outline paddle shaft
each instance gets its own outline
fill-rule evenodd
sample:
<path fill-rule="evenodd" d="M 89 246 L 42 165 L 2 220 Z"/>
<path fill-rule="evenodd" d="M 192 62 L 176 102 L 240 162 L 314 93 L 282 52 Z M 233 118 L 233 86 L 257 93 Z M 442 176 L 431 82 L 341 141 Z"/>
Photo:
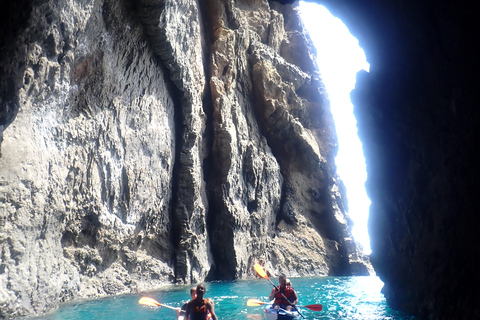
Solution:
<path fill-rule="evenodd" d="M 178 308 L 172 307 L 167 305 L 161 304 L 158 305 L 169 309 L 176 310 L 180 309 Z"/>
<path fill-rule="evenodd" d="M 163 307 L 174 310 L 178 310 L 181 308 L 177 308 L 162 304 L 155 300 L 155 299 L 147 297 L 142 297 L 139 301 L 139 303 L 144 305 L 151 306 L 157 306 Z"/>

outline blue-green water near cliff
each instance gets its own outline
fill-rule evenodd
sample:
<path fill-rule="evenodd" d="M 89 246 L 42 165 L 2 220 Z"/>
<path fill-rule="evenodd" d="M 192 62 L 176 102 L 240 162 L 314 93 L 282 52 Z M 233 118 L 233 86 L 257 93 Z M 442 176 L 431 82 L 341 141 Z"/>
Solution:
<path fill-rule="evenodd" d="M 302 314 L 309 320 L 351 319 L 358 320 L 411 320 L 416 319 L 388 307 L 383 296 L 380 291 L 383 284 L 378 277 L 318 277 L 292 278 L 292 284 L 299 296 L 299 305 L 323 304 L 323 311 L 315 312 L 301 307 Z M 132 320 L 175 319 L 175 311 L 170 309 L 146 307 L 138 304 L 138 300 L 143 296 L 148 296 L 155 299 L 163 304 L 179 308 L 189 297 L 189 286 L 170 286 L 161 290 L 137 295 L 129 295 L 63 304 L 57 311 L 42 317 L 32 318 L 38 320 L 104 320 L 108 319 L 121 320 Z M 215 305 L 215 310 L 219 320 L 263 320 L 263 307 L 247 307 L 247 299 L 254 298 L 267 302 L 272 285 L 264 279 L 230 282 L 220 282 L 206 283 L 206 297 L 214 299 Z"/>

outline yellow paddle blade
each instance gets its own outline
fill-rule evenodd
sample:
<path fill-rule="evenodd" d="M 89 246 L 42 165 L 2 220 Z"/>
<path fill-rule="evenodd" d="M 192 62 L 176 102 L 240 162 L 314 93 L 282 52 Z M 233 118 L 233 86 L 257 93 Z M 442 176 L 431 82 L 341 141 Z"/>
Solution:
<path fill-rule="evenodd" d="M 152 298 L 147 297 L 143 297 L 139 300 L 139 304 L 155 307 L 160 306 L 160 303 L 154 299 Z"/>
<path fill-rule="evenodd" d="M 262 267 L 257 263 L 256 265 L 255 263 L 255 267 L 254 267 L 259 276 L 263 277 L 261 278 L 269 279 L 268 275 L 266 273 Z"/>
<path fill-rule="evenodd" d="M 257 299 L 249 299 L 247 302 L 247 306 L 259 306 L 261 305 L 268 304 Z"/>

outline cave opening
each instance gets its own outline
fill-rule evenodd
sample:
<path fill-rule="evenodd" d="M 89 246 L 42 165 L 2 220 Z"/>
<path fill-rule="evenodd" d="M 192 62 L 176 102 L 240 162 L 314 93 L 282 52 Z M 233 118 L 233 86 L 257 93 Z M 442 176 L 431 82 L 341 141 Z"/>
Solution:
<path fill-rule="evenodd" d="M 361 142 L 357 133 L 356 119 L 353 113 L 353 106 L 350 100 L 350 92 L 354 89 L 356 80 L 356 73 L 361 70 L 370 71 L 363 49 L 359 45 L 358 40 L 352 36 L 341 20 L 333 16 L 325 7 L 318 4 L 301 1 L 299 7 L 303 22 L 317 51 L 317 64 L 329 97 L 331 110 L 334 119 L 337 135 L 339 149 L 335 161 L 338 174 L 346 187 L 348 202 L 347 211 L 354 224 L 352 231 L 355 240 L 361 244 L 365 254 L 371 254 L 370 241 L 367 226 L 370 202 L 365 189 L 366 173 L 365 160 Z"/>

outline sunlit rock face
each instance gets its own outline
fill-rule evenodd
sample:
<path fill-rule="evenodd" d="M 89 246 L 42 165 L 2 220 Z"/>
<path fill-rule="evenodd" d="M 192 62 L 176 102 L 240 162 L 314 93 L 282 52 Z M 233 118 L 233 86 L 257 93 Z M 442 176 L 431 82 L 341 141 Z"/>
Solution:
<path fill-rule="evenodd" d="M 480 317 L 479 294 L 480 279 L 477 268 L 479 216 L 476 207 L 479 191 L 479 158 L 478 154 L 480 113 L 478 106 L 479 94 L 479 64 L 477 47 L 478 31 L 472 9 L 452 2 L 435 3 L 424 1 L 325 1 L 314 1 L 323 4 L 345 23 L 364 49 L 370 66 L 370 73 L 359 74 L 352 98 L 358 123 L 359 135 L 364 147 L 368 176 L 366 186 L 371 202 L 369 225 L 372 251 L 371 259 L 377 273 L 385 283 L 384 292 L 389 304 L 406 309 L 425 319 L 475 319 Z"/>
<path fill-rule="evenodd" d="M 49 311 L 60 302 L 73 298 L 87 297 L 149 289 L 174 279 L 174 267 L 170 261 L 174 250 L 172 241 L 172 176 L 175 159 L 175 144 L 174 103 L 161 66 L 144 35 L 143 27 L 131 14 L 128 7 L 115 1 L 102 3 L 98 2 L 38 1 L 30 4 L 28 19 L 22 22 L 24 26 L 8 46 L 1 59 L 2 106 L 16 105 L 7 111 L 11 124 L 4 129 L 0 163 L 1 190 L 0 271 L 0 315 L 13 316 Z"/>
<path fill-rule="evenodd" d="M 196 1 L 192 0 L 92 1 L 21 1 L 2 4 L 0 27 L 0 319 L 44 313 L 57 307 L 61 301 L 151 290 L 172 282 L 195 283 L 206 280 L 254 277 L 253 264 L 260 261 L 273 276 L 283 272 L 291 276 L 368 274 L 369 265 L 352 237 L 342 184 L 335 173 L 336 136 L 328 101 L 314 58 L 314 50 L 294 6 L 264 1 Z"/>

